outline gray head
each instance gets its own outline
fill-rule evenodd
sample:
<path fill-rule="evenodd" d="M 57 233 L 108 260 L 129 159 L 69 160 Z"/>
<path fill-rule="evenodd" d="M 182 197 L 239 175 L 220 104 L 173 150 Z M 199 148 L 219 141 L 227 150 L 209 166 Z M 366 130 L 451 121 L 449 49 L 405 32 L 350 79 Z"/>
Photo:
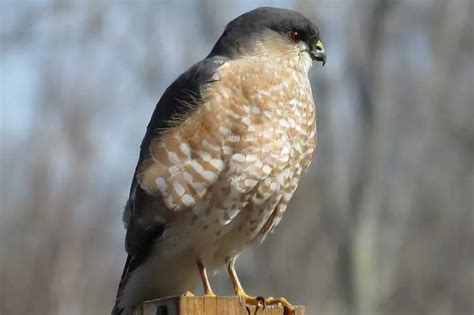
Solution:
<path fill-rule="evenodd" d="M 232 58 L 238 58 L 244 56 L 273 57 L 282 61 L 288 60 L 291 61 L 306 59 L 316 60 L 325 63 L 326 57 L 322 43 L 320 39 L 320 32 L 318 27 L 310 20 L 301 14 L 295 11 L 286 9 L 267 7 L 263 7 L 250 11 L 232 20 L 226 27 L 224 32 L 219 39 L 209 55 L 220 55 Z"/>

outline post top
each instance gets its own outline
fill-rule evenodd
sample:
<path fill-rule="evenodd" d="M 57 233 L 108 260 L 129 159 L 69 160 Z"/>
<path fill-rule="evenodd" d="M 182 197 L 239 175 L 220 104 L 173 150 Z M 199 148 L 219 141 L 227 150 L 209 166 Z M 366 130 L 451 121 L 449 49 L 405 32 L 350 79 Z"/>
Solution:
<path fill-rule="evenodd" d="M 133 315 L 218 315 L 244 315 L 255 314 L 255 306 L 247 306 L 245 302 L 244 298 L 236 296 L 218 296 L 214 297 L 204 296 L 174 296 L 145 302 L 142 306 L 135 309 Z M 282 306 L 271 305 L 264 308 L 266 309 L 259 308 L 258 315 L 286 315 Z M 296 306 L 296 315 L 304 315 L 304 306 Z"/>

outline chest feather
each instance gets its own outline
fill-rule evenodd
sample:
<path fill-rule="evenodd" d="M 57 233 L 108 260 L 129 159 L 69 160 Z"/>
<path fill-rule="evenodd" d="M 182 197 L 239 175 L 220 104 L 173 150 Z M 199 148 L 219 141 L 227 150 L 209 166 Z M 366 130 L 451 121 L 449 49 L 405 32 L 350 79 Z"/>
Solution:
<path fill-rule="evenodd" d="M 191 207 L 195 213 L 205 209 L 235 209 L 236 213 L 250 202 L 254 204 L 264 204 L 278 192 L 288 194 L 293 192 L 302 173 L 309 166 L 316 144 L 316 115 L 309 80 L 306 74 L 282 66 L 241 62 L 224 64 L 214 76 L 216 81 L 202 88 L 203 104 L 175 127 L 165 131 L 159 139 L 152 141 L 149 149 L 152 157 L 143 163 L 137 175 L 140 185 L 150 193 L 163 199 L 168 209 L 177 211 Z M 223 212 L 222 220 L 224 224 L 232 219 L 232 211 Z"/>

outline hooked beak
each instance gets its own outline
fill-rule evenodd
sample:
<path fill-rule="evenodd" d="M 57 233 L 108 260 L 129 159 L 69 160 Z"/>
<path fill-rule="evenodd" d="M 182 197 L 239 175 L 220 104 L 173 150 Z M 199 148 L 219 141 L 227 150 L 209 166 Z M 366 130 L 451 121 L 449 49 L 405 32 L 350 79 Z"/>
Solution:
<path fill-rule="evenodd" d="M 326 62 L 327 58 L 325 53 L 324 46 L 321 41 L 322 40 L 318 40 L 312 47 L 310 51 L 310 55 L 312 59 L 323 63 L 321 64 L 324 66 Z"/>

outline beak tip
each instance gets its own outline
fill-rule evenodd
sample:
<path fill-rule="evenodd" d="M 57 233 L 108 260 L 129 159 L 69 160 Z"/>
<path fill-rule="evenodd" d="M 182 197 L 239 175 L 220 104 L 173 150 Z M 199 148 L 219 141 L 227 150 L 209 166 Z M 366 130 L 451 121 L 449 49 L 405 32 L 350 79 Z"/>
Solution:
<path fill-rule="evenodd" d="M 322 67 L 323 66 L 326 64 L 327 58 L 325 54 L 323 53 L 318 53 L 312 56 L 313 60 L 315 60 L 322 63 Z"/>
<path fill-rule="evenodd" d="M 323 49 L 323 51 L 319 50 L 315 50 L 317 51 L 311 51 L 310 54 L 312 59 L 317 61 L 321 62 L 324 67 L 325 63 L 326 65 L 327 57 L 325 53 Z"/>

